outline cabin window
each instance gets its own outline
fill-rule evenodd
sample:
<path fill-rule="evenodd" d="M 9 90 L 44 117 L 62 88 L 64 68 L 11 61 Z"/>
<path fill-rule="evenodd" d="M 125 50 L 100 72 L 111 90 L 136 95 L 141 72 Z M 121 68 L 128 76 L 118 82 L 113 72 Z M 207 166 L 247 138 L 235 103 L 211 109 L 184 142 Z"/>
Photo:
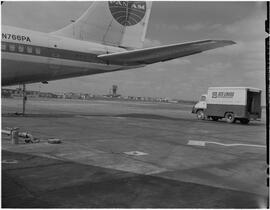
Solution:
<path fill-rule="evenodd" d="M 38 47 L 35 48 L 35 53 L 38 55 L 42 54 L 41 53 L 41 49 Z"/>
<path fill-rule="evenodd" d="M 32 53 L 33 49 L 31 46 L 27 46 L 27 53 Z"/>
<path fill-rule="evenodd" d="M 14 52 L 16 48 L 15 45 L 16 44 L 9 44 L 9 51 L 10 51 Z"/>
<path fill-rule="evenodd" d="M 19 45 L 18 48 L 18 52 L 22 53 L 23 51 L 24 53 L 24 46 L 23 45 Z"/>
<path fill-rule="evenodd" d="M 5 51 L 7 47 L 6 43 L 2 43 L 1 45 L 1 49 L 4 51 Z"/>

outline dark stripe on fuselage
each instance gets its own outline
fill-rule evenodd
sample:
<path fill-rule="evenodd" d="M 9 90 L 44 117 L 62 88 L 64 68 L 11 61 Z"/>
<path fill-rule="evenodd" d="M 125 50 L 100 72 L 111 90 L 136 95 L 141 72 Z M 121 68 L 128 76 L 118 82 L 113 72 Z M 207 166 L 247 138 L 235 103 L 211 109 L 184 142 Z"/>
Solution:
<path fill-rule="evenodd" d="M 46 47 L 33 45 L 26 44 L 22 44 L 11 42 L 6 42 L 2 41 L 1 44 L 1 51 L 4 52 L 29 55 L 37 56 L 41 56 L 51 58 L 55 58 L 71 60 L 95 63 L 104 64 L 109 64 L 98 58 L 96 54 L 69 50 L 60 49 L 55 47 L 55 48 Z"/>

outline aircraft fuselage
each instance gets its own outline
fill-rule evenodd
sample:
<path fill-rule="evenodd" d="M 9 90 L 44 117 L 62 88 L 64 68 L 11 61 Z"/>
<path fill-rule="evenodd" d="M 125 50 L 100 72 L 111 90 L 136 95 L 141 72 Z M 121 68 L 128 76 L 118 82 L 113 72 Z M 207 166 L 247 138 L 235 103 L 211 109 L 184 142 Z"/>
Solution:
<path fill-rule="evenodd" d="M 98 58 L 98 55 L 102 54 L 127 51 L 124 49 L 91 42 L 78 40 L 65 37 L 57 36 L 47 33 L 38 32 L 9 26 L 2 26 L 2 40 L 1 44 L 2 58 L 2 86 L 11 85 L 31 83 L 37 82 L 54 80 L 74 77 L 108 72 L 133 68 L 137 66 L 116 65 L 104 61 Z"/>

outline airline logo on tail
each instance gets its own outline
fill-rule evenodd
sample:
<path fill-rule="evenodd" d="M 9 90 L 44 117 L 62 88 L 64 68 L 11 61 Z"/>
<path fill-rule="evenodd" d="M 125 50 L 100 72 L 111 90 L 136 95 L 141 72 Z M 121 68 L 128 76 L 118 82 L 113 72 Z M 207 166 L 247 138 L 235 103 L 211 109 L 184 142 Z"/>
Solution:
<path fill-rule="evenodd" d="M 142 1 L 110 1 L 108 2 L 110 11 L 115 20 L 120 24 L 124 26 L 131 26 L 135 25 L 141 21 L 144 17 L 146 12 L 146 2 Z"/>

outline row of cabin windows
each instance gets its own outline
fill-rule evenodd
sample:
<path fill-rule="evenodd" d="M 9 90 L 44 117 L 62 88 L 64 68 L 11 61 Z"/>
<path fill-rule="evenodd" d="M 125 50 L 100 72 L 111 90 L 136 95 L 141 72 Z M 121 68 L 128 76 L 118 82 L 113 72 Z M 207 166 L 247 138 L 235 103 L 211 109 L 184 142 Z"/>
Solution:
<path fill-rule="evenodd" d="M 41 49 L 40 47 L 36 47 L 24 45 L 19 44 L 7 43 L 2 43 L 2 51 L 18 52 L 21 53 L 27 52 L 28 54 L 32 54 L 34 50 L 34 52 L 35 54 L 40 55 L 41 53 Z M 53 52 L 51 55 L 56 58 L 60 58 L 60 54 L 56 52 Z M 85 58 L 85 56 L 81 54 L 76 54 L 74 55 L 78 58 Z M 17 50 L 16 48 L 17 45 Z"/>
<path fill-rule="evenodd" d="M 16 44 L 12 43 L 6 43 L 2 42 L 1 45 L 1 47 L 2 51 L 6 51 L 15 52 L 23 53 L 25 52 L 29 54 L 33 54 L 40 55 L 41 53 L 41 48 L 39 47 L 35 47 L 27 45 Z M 87 58 L 87 56 L 81 53 L 75 53 L 77 54 L 73 54 L 74 57 L 80 60 L 86 60 Z M 51 56 L 55 58 L 59 58 L 62 56 L 57 52 L 52 52 Z"/>
<path fill-rule="evenodd" d="M 5 51 L 15 52 L 16 51 L 21 53 L 26 52 L 30 54 L 34 53 L 38 55 L 42 54 L 41 53 L 41 48 L 39 47 L 28 46 L 24 45 L 9 43 L 10 44 L 4 43 L 1 44 L 1 48 L 4 52 Z M 17 50 L 16 48 L 17 45 Z"/>

